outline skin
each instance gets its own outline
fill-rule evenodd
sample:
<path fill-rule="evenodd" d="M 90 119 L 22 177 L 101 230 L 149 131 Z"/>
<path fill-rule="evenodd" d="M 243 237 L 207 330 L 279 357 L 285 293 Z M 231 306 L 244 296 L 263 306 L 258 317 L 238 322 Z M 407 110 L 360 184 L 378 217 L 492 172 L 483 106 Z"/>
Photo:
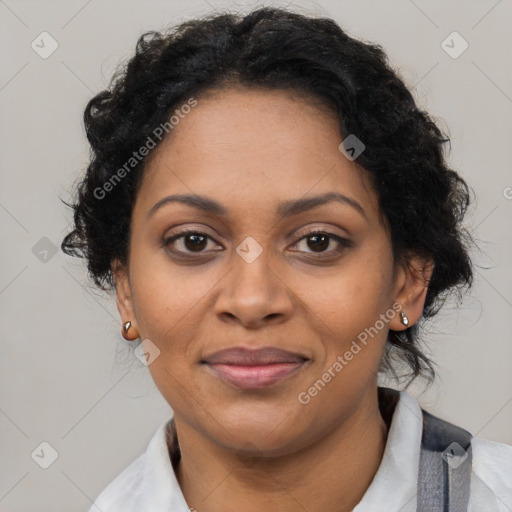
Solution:
<path fill-rule="evenodd" d="M 292 92 L 233 89 L 211 92 L 198 98 L 198 103 L 152 153 L 133 211 L 128 266 L 113 262 L 118 306 L 123 323 L 130 319 L 134 331 L 157 346 L 161 354 L 148 366 L 156 385 L 173 410 L 182 456 L 176 475 L 188 504 L 201 512 L 232 511 L 350 511 L 360 501 L 380 465 L 388 432 L 377 403 L 377 375 L 389 330 L 405 329 L 397 313 L 307 405 L 300 403 L 298 394 L 308 390 L 349 348 L 355 338 L 399 302 L 413 325 L 421 316 L 432 264 L 412 256 L 409 266 L 398 266 L 393 257 L 389 232 L 379 213 L 378 198 L 365 171 L 338 151 L 341 138 L 336 117 Z M 206 354 L 235 345 L 277 347 L 306 355 L 311 360 L 296 374 L 270 388 L 249 391 L 237 389 L 210 374 L 200 362 Z M 360 203 L 365 215 L 346 203 L 330 202 L 287 218 L 275 213 L 278 203 L 335 191 Z M 156 203 L 167 195 L 193 193 L 210 197 L 226 207 L 227 215 L 210 214 L 178 202 L 169 203 L 147 216 Z M 163 240 L 177 233 L 177 228 L 196 229 L 210 237 L 198 250 L 187 236 L 165 245 Z M 264 251 L 249 264 L 235 250 L 247 236 L 253 237 Z M 348 239 L 352 245 L 344 247 L 331 237 L 319 250 L 307 235 L 314 228 Z"/>

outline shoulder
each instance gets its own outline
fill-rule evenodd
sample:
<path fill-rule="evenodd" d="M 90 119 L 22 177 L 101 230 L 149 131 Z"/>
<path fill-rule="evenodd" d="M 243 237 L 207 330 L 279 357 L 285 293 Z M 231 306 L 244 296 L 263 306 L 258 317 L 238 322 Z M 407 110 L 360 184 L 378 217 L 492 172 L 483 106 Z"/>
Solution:
<path fill-rule="evenodd" d="M 473 437 L 471 444 L 473 455 L 471 482 L 471 491 L 472 501 L 482 512 L 486 511 L 486 506 L 495 507 L 488 510 L 512 510 L 512 446 L 510 445 Z"/>
<path fill-rule="evenodd" d="M 98 496 L 89 510 L 89 512 L 129 512 L 137 510 L 137 505 L 141 492 L 141 484 L 146 454 L 145 452 L 131 463 L 112 481 L 105 488 Z"/>
<path fill-rule="evenodd" d="M 412 417 L 419 414 L 421 421 L 416 423 L 415 429 L 421 429 L 421 425 L 427 416 L 432 429 L 430 441 L 436 442 L 437 437 L 444 442 L 447 434 L 449 438 L 457 438 L 459 433 L 467 433 L 471 437 L 472 456 L 470 490 L 470 498 L 468 512 L 512 512 L 512 445 L 491 441 L 472 436 L 460 426 L 453 424 L 422 409 L 416 399 L 405 391 L 400 391 L 400 401 L 403 405 L 407 405 L 408 413 L 408 428 L 413 426 Z"/>
<path fill-rule="evenodd" d="M 128 465 L 117 477 L 106 486 L 96 499 L 90 508 L 88 512 L 138 512 L 143 509 L 144 497 L 148 491 L 147 486 L 148 472 L 153 471 L 155 466 L 165 466 L 167 454 L 166 431 L 168 420 L 157 429 L 145 451 Z"/>

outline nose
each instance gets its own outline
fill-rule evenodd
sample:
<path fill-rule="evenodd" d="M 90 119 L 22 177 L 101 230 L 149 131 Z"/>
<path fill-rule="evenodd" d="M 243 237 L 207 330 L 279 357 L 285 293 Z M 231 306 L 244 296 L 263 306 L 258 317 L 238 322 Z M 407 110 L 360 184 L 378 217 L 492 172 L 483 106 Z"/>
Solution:
<path fill-rule="evenodd" d="M 257 259 L 249 263 L 235 253 L 232 268 L 221 282 L 223 283 L 215 304 L 215 312 L 221 321 L 239 324 L 247 328 L 254 329 L 265 325 L 283 322 L 291 316 L 294 306 L 293 293 L 277 269 L 273 268 L 271 261 L 266 255 L 265 250 Z"/>

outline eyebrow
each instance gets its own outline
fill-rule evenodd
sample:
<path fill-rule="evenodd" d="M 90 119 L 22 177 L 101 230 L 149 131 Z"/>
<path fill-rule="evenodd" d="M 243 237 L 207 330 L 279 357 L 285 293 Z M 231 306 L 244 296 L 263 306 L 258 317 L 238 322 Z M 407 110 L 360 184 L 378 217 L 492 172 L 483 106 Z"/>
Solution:
<path fill-rule="evenodd" d="M 322 205 L 332 202 L 338 202 L 350 206 L 360 213 L 364 218 L 368 220 L 366 213 L 362 206 L 354 199 L 337 192 L 328 192 L 320 195 L 284 201 L 278 205 L 276 212 L 280 217 L 290 217 L 310 210 Z M 177 194 L 165 197 L 158 201 L 149 211 L 147 215 L 148 218 L 165 205 L 176 202 L 187 205 L 207 213 L 223 216 L 228 215 L 228 211 L 223 205 L 208 197 L 195 194 Z"/>

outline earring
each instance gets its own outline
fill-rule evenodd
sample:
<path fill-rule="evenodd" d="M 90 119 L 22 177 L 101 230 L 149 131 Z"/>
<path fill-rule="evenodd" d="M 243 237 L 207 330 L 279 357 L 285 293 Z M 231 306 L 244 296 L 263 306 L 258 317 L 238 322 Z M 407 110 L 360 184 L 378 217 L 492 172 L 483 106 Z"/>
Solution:
<path fill-rule="evenodd" d="M 123 324 L 122 334 L 124 338 L 128 341 L 133 341 L 137 339 L 138 339 L 139 335 L 134 333 L 133 335 L 129 335 L 128 333 L 132 325 L 130 321 L 127 321 L 127 322 Z"/>
<path fill-rule="evenodd" d="M 409 320 L 407 316 L 406 316 L 404 312 L 400 312 L 401 320 L 404 326 L 405 324 L 406 328 L 409 324 Z"/>

